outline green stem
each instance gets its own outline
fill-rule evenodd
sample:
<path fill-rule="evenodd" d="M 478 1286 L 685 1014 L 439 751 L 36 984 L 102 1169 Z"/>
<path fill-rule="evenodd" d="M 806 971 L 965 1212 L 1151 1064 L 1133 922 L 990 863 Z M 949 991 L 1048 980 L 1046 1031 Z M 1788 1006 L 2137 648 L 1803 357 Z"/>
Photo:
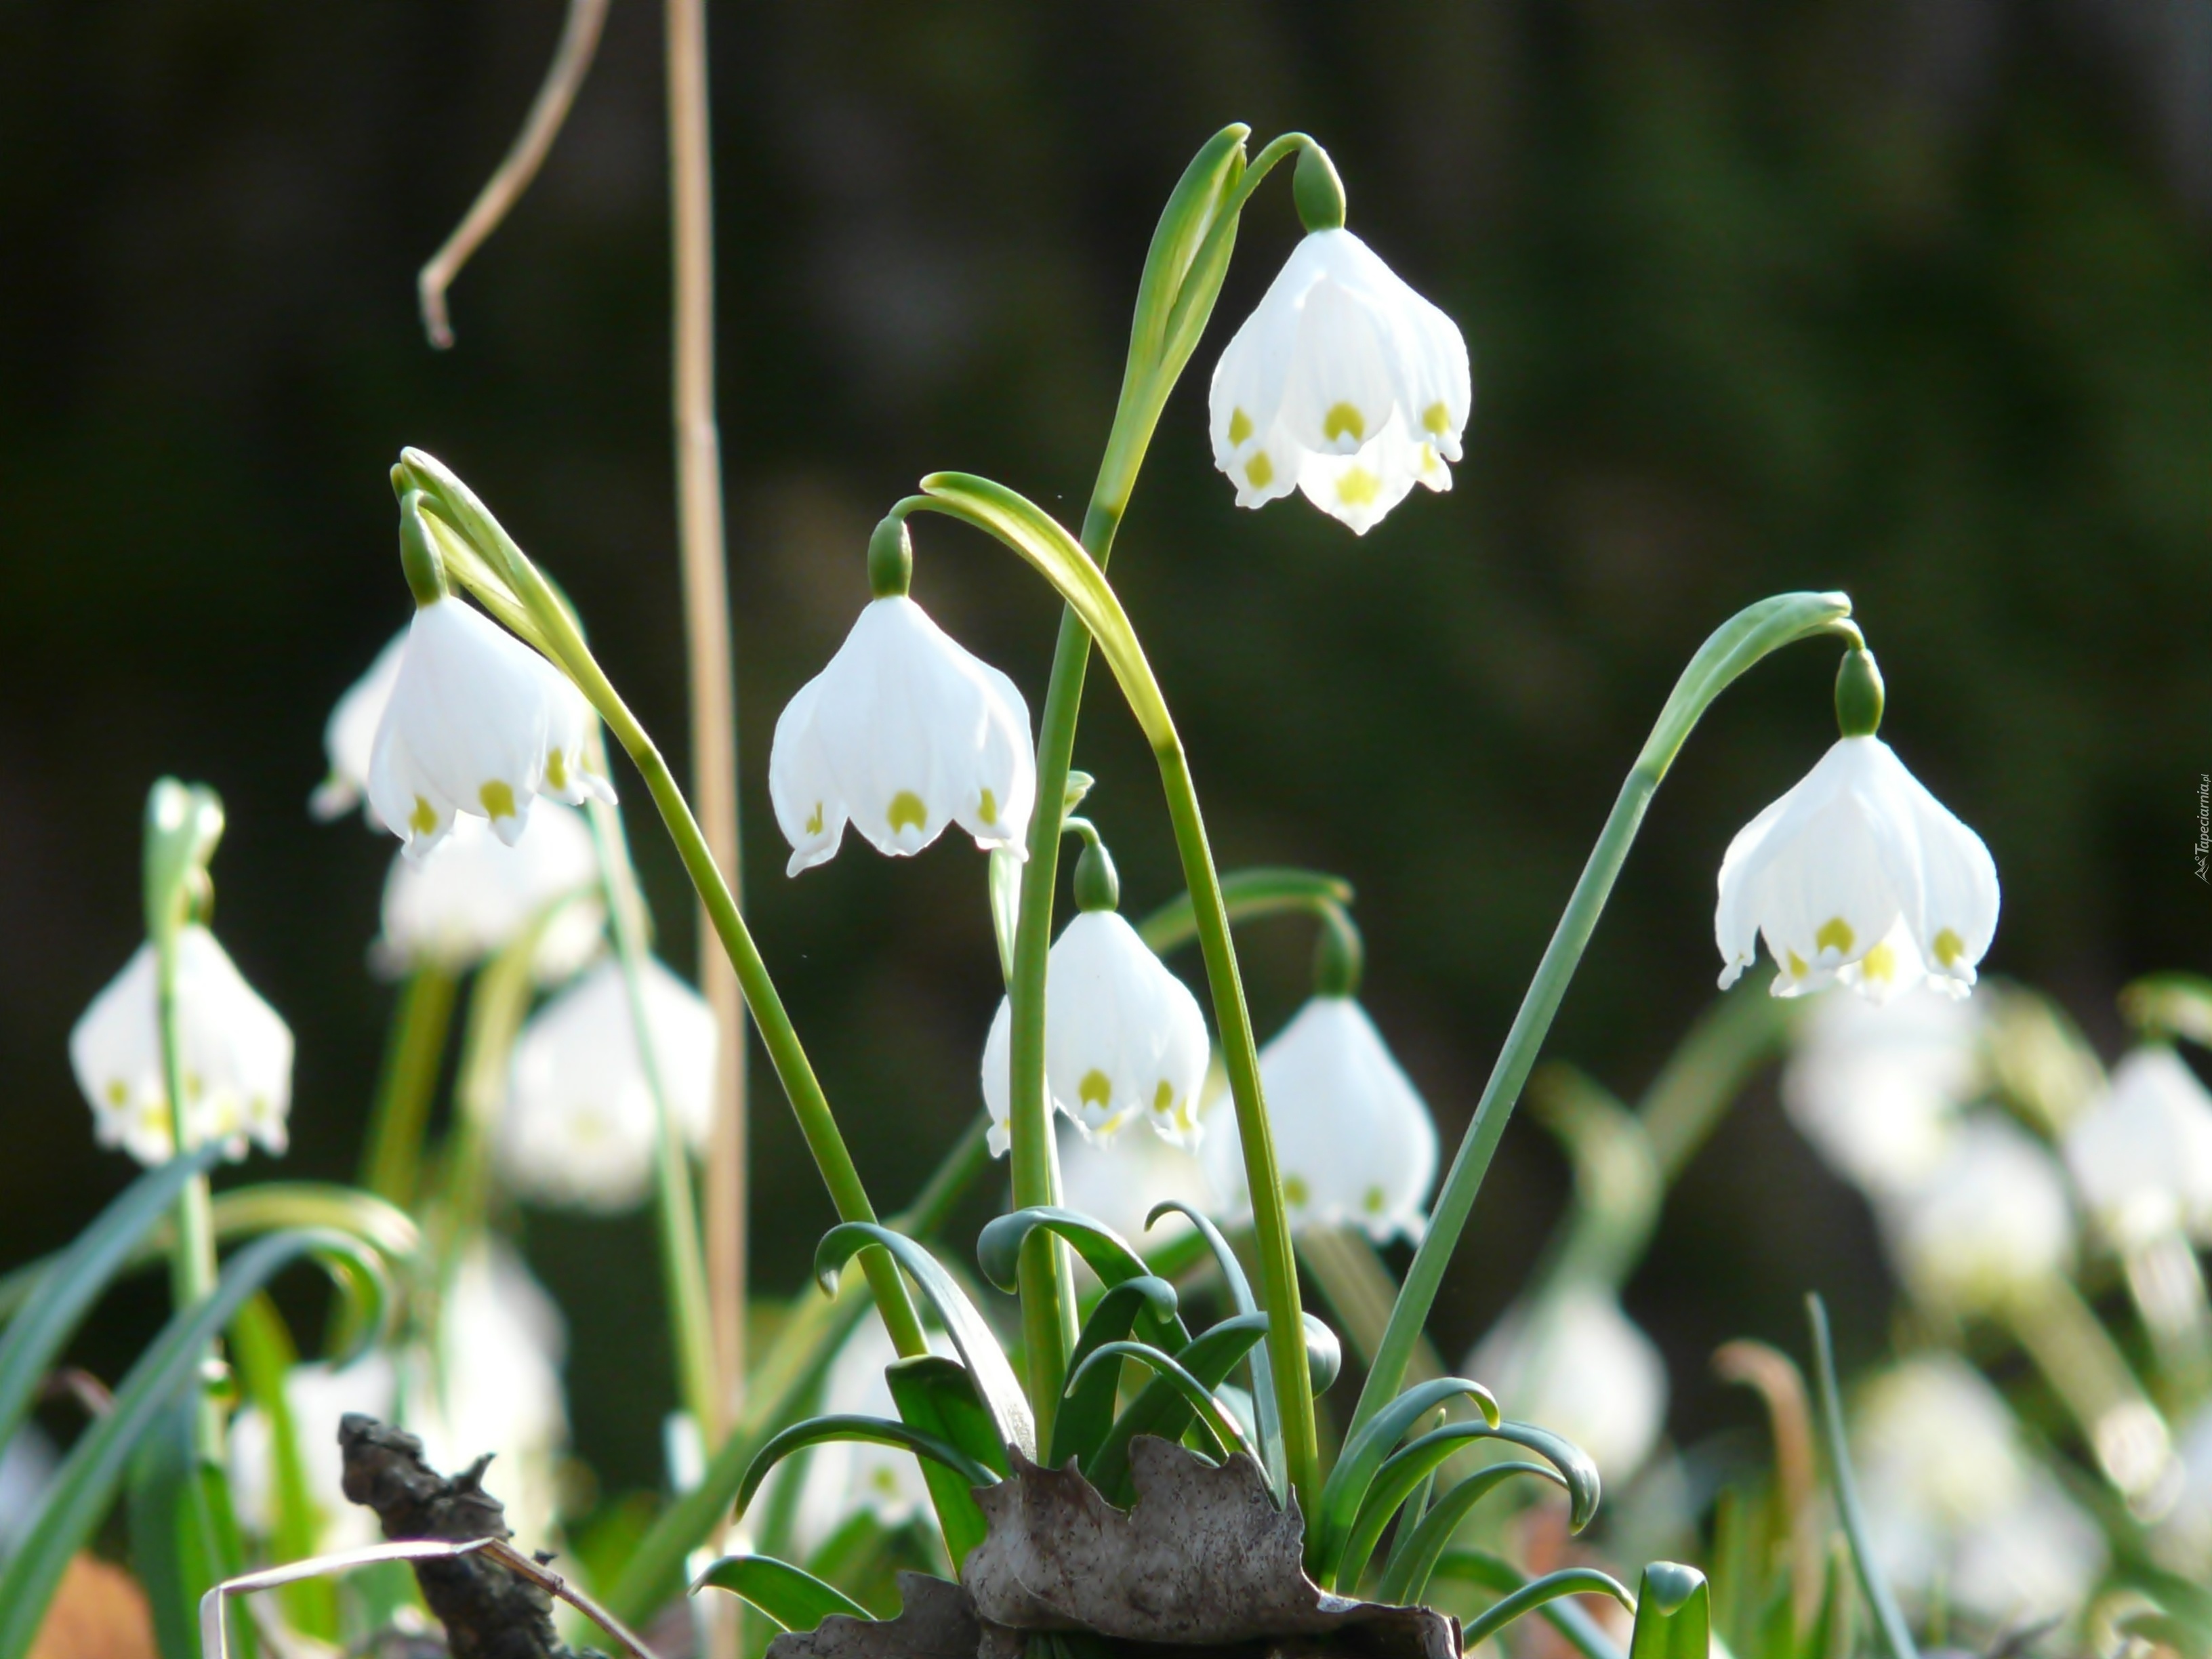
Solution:
<path fill-rule="evenodd" d="M 393 1018 L 372 1116 L 361 1183 L 372 1193 L 402 1208 L 411 1206 L 419 1182 L 423 1139 L 455 1001 L 458 979 L 449 969 L 428 961 L 415 968 L 403 985 Z"/>
<path fill-rule="evenodd" d="M 1621 789 L 1531 981 L 1431 1212 L 1429 1227 L 1414 1256 L 1347 1432 L 1356 1432 L 1395 1397 L 1495 1150 L 1656 788 L 1702 713 L 1727 685 L 1766 654 L 1794 641 L 1830 632 L 1858 641 L 1845 595 L 1801 593 L 1778 596 L 1748 607 L 1713 634 L 1684 671 Z"/>
<path fill-rule="evenodd" d="M 213 1290 L 217 1273 L 211 1216 L 211 1188 L 206 1176 L 190 1181 L 179 1196 L 171 1271 L 173 1304 L 181 1312 L 205 1298 Z M 176 930 L 168 930 L 156 940 L 157 1012 L 164 1087 L 169 1102 L 173 1146 L 178 1154 L 191 1150 L 197 1143 L 189 1126 L 176 989 L 178 968 Z"/>

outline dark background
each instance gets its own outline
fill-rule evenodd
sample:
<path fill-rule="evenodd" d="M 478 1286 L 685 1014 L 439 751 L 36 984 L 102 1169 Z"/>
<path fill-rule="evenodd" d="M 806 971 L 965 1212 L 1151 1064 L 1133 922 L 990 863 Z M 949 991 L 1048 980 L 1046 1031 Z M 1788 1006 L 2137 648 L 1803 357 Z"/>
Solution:
<path fill-rule="evenodd" d="M 1353 228 L 1461 322 L 1476 360 L 1477 410 L 1453 493 L 1412 499 L 1363 541 L 1298 502 L 1239 514 L 1204 440 L 1204 376 L 1297 234 L 1283 180 L 1252 209 L 1216 322 L 1165 417 L 1113 567 L 1185 732 L 1221 858 L 1330 868 L 1358 884 L 1372 1011 L 1455 1139 L 1574 874 L 1674 673 L 1712 625 L 1771 590 L 1849 588 L 1889 679 L 1887 738 L 1995 851 L 2007 902 L 1990 969 L 2050 987 L 2111 1052 L 2113 990 L 2136 972 L 2206 963 L 2207 894 L 2191 873 L 2212 632 L 2212 9 L 2191 0 L 1297 4 L 878 3 L 713 6 L 725 442 L 756 926 L 881 1205 L 896 1206 L 977 1103 L 974 1066 L 998 987 L 978 857 L 957 838 L 897 866 L 861 847 L 789 884 L 763 787 L 773 718 L 863 604 L 866 529 L 926 470 L 983 471 L 1077 519 L 1117 386 L 1133 285 L 1155 214 L 1189 152 L 1228 119 L 1319 135 L 1348 182 Z M 457 350 L 429 351 L 413 314 L 413 276 L 507 146 L 560 23 L 553 0 L 18 2 L 0 20 L 0 1261 L 58 1245 L 130 1172 L 93 1146 L 64 1051 L 70 1021 L 136 943 L 140 805 L 164 770 L 217 787 L 232 825 L 216 867 L 223 939 L 300 1037 L 292 1176 L 351 1172 L 391 997 L 363 963 L 391 843 L 305 815 L 328 707 L 406 615 L 385 469 L 410 441 L 451 461 L 578 599 L 611 670 L 671 754 L 686 744 L 668 431 L 664 146 L 658 8 L 617 0 L 599 62 L 536 189 L 456 288 Z M 1829 650 L 1766 665 L 1709 717 L 1658 801 L 1551 1044 L 1632 1095 L 1713 993 L 1712 877 L 1728 836 L 1831 740 Z M 1860 1354 L 1879 1340 L 1885 1296 L 1865 1216 L 1784 1127 L 1764 1086 L 1691 1170 L 1628 1301 L 1674 1360 L 1678 1432 L 1722 1419 L 1702 1356 L 1739 1333 L 1800 1346 L 1799 1293 L 1827 1289 Z M 580 1444 L 615 1484 L 652 1481 L 669 1382 L 644 1218 L 613 1224 L 532 1218 L 531 1254 L 570 1310 Z M 916 594 L 1040 702 L 1056 610 L 1037 581 L 966 532 L 924 526 Z M 1538 1130 L 1510 1130 L 1434 1328 L 1456 1354 L 1509 1296 L 1562 1197 L 1563 1166 Z M 1153 769 L 1103 674 L 1078 752 L 1136 909 L 1179 886 Z M 789 1292 L 830 1211 L 763 1066 L 756 1111 L 759 1279 Z M 1308 935 L 1284 923 L 1244 943 L 1263 1034 L 1303 994 Z M 155 1283 L 122 1297 L 86 1357 L 112 1376 L 161 1310 Z M 639 827 L 672 957 L 690 961 L 689 908 L 657 832 Z"/>

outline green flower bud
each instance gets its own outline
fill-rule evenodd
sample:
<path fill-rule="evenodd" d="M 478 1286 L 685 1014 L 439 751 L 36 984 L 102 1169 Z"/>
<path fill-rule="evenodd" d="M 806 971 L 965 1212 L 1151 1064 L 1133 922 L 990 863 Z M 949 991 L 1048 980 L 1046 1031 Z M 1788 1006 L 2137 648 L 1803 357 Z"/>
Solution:
<path fill-rule="evenodd" d="M 1332 161 L 1319 145 L 1310 142 L 1301 149 L 1293 177 L 1293 196 L 1301 221 L 1307 232 L 1341 229 L 1346 222 L 1346 205 L 1344 186 Z"/>
<path fill-rule="evenodd" d="M 1835 686 L 1835 705 L 1839 732 L 1844 738 L 1869 737 L 1876 734 L 1882 717 L 1884 703 L 1884 684 L 1872 653 L 1861 646 L 1846 652 L 1839 666 Z"/>
<path fill-rule="evenodd" d="M 1095 834 L 1085 836 L 1085 846 L 1077 862 L 1073 878 L 1074 898 L 1080 911 L 1111 911 L 1118 908 L 1119 895 L 1118 874 L 1109 854 Z"/>
<path fill-rule="evenodd" d="M 876 598 L 903 597 L 910 587 L 913 560 L 910 536 L 902 515 L 891 515 L 883 520 L 871 535 L 867 556 L 868 574 L 872 592 Z"/>

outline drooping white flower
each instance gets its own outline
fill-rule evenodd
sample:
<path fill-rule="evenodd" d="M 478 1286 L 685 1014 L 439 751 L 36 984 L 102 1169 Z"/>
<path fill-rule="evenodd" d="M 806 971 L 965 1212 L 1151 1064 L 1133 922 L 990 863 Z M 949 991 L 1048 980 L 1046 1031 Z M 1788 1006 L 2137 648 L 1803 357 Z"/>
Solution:
<path fill-rule="evenodd" d="M 1437 1172 L 1437 1136 L 1431 1113 L 1358 1002 L 1348 995 L 1316 994 L 1260 1053 L 1261 1077 L 1286 1208 L 1291 1226 L 1358 1226 L 1378 1242 L 1397 1236 L 1418 1237 L 1426 1224 L 1424 1206 Z M 1209 1176 L 1237 1214 L 1249 1213 L 1249 1198 L 1240 1142 L 1231 1125 L 1207 1139 L 1203 1152 Z"/>
<path fill-rule="evenodd" d="M 1192 1224 L 1182 1216 L 1170 1212 L 1148 1231 L 1146 1219 L 1156 1205 L 1178 1200 L 1209 1215 L 1218 1206 L 1217 1195 L 1199 1157 L 1158 1135 L 1127 1133 L 1101 1139 L 1087 1138 L 1073 1123 L 1062 1121 L 1058 1133 L 1063 1204 L 1108 1226 L 1143 1252 L 1151 1250 L 1189 1231 Z"/>
<path fill-rule="evenodd" d="M 2162 1237 L 2182 1232 L 2201 1242 L 2212 1238 L 2212 1096 L 2172 1048 L 2154 1043 L 2138 1048 L 2122 1060 L 2113 1073 L 2109 1092 L 2070 1127 L 2063 1144 L 2066 1163 L 2091 1213 L 2106 1236 L 2122 1251 L 2141 1248 Z"/>
<path fill-rule="evenodd" d="M 1995 932 L 2001 900 L 1995 865 L 1980 837 L 1942 806 L 1880 738 L 1869 735 L 1839 738 L 1804 780 L 1760 814 L 1730 842 L 1719 873 L 1716 934 L 1725 964 L 1719 983 L 1726 989 L 1753 961 L 1762 933 L 1779 970 L 1771 988 L 1776 995 L 1801 995 L 1840 980 L 1879 1003 L 1926 980 L 1952 995 L 1966 996 Z"/>
<path fill-rule="evenodd" d="M 836 1442 L 822 1443 L 805 1454 L 802 1483 L 792 1523 L 800 1558 L 811 1555 L 854 1515 L 866 1511 L 885 1528 L 896 1528 L 931 1511 L 930 1492 L 914 1455 L 898 1448 L 866 1443 Z M 842 1347 L 825 1376 L 822 1409 L 823 1414 L 857 1414 L 896 1419 L 899 1416 L 885 1373 L 899 1356 L 878 1319 L 866 1316 Z M 933 1351 L 948 1352 L 949 1344 L 940 1333 L 932 1332 Z"/>
<path fill-rule="evenodd" d="M 619 1212 L 642 1201 L 651 1186 L 659 1123 L 620 962 L 609 957 L 534 1015 L 515 1044 L 509 1093 L 495 1144 L 495 1168 L 512 1191 L 532 1201 L 600 1212 Z M 658 1072 L 672 1113 L 693 1149 L 703 1148 L 710 1124 L 718 1036 L 712 1012 L 700 995 L 654 959 L 641 968 L 641 992 Z"/>
<path fill-rule="evenodd" d="M 343 1461 L 337 1437 L 340 1420 L 348 1413 L 362 1413 L 389 1422 L 397 1410 L 398 1373 L 390 1356 L 375 1351 L 340 1370 L 319 1361 L 296 1365 L 285 1378 L 285 1400 L 319 1527 L 315 1548 L 327 1553 L 382 1541 L 374 1512 L 346 1500 L 343 1489 Z M 227 1449 L 232 1499 L 239 1521 L 247 1531 L 266 1540 L 276 1527 L 276 1477 L 270 1423 L 258 1406 L 248 1405 L 232 1420 Z"/>
<path fill-rule="evenodd" d="M 1624 1481 L 1643 1466 L 1663 1429 L 1670 1390 L 1666 1364 L 1656 1345 L 1624 1312 L 1613 1294 L 1601 1285 L 1571 1284 L 1531 1309 L 1516 1304 L 1480 1341 L 1467 1361 L 1470 1375 L 1491 1388 L 1505 1414 L 1559 1432 L 1589 1455 L 1607 1482 Z"/>
<path fill-rule="evenodd" d="M 286 1149 L 295 1041 L 284 1020 L 250 986 L 208 929 L 192 923 L 180 930 L 177 945 L 177 1003 L 180 1058 L 188 1131 L 197 1143 L 221 1141 L 233 1161 L 244 1158 L 250 1139 L 276 1155 Z M 102 1146 L 118 1146 L 149 1166 L 167 1161 L 174 1151 L 169 1100 L 164 1080 L 157 1010 L 157 962 L 151 943 L 141 945 L 118 975 L 96 996 L 72 1030 L 69 1048 L 76 1079 L 94 1113 L 96 1139 Z"/>
<path fill-rule="evenodd" d="M 1469 358 L 1461 331 L 1449 316 L 1413 290 L 1357 236 L 1340 227 L 1309 233 L 1224 350 L 1213 374 L 1209 399 L 1210 428 L 1217 466 L 1236 483 L 1237 505 L 1255 508 L 1297 487 L 1317 507 L 1364 535 L 1418 483 L 1447 490 L 1473 401 Z"/>
<path fill-rule="evenodd" d="M 402 629 L 380 652 L 366 672 L 339 698 L 325 726 L 325 745 L 329 771 L 310 796 L 309 811 L 319 821 L 330 822 L 363 802 L 378 729 L 398 678 L 408 635 Z M 373 826 L 380 824 L 372 807 L 366 811 Z"/>
<path fill-rule="evenodd" d="M 1980 1374 L 1953 1354 L 1934 1353 L 1906 1358 L 1863 1388 L 1852 1413 L 1851 1440 L 1875 1555 L 1885 1578 L 1910 1602 L 1940 1594 L 1956 1610 L 1987 1624 L 2013 1624 L 2075 1612 L 2103 1570 L 2104 1549 L 2099 1528 L 2072 1503 L 2054 1477 L 2031 1459 L 2008 1406 Z"/>
<path fill-rule="evenodd" d="M 1980 1008 L 1923 988 L 1879 1008 L 1857 997 L 1819 999 L 1801 1025 L 1781 1089 L 1790 1120 L 1833 1169 L 1872 1196 L 1885 1197 L 1907 1191 L 1926 1179 L 1950 1150 L 1964 1108 L 1978 1097 L 1986 1079 Z"/>
<path fill-rule="evenodd" d="M 535 969 L 541 982 L 557 983 L 580 969 L 600 945 L 605 907 L 597 896 L 598 860 L 591 830 L 577 811 L 555 803 L 532 811 L 527 829 L 511 847 L 498 838 L 482 818 L 457 817 L 443 842 L 424 857 L 395 856 L 382 898 L 382 933 L 373 951 L 377 961 L 396 971 L 428 963 L 458 973 L 506 947 L 555 904 L 570 899 L 548 922 L 537 947 Z"/>
<path fill-rule="evenodd" d="M 848 820 L 885 855 L 908 856 L 932 844 L 949 823 L 957 823 L 983 848 L 1022 849 L 1035 794 L 1035 763 L 1027 706 L 1011 679 L 958 646 L 903 592 L 872 600 L 830 664 L 797 693 L 778 720 L 770 759 L 769 784 L 777 819 L 793 850 L 787 871 L 793 876 L 835 855 Z"/>
<path fill-rule="evenodd" d="M 422 858 L 448 833 L 457 814 L 481 817 L 510 846 L 520 839 L 538 794 L 578 805 L 590 796 L 612 802 L 612 786 L 586 765 L 592 712 L 572 682 L 546 659 L 456 597 L 449 595 L 417 606 L 387 707 L 377 730 L 367 788 L 378 818 L 402 837 L 409 855 Z"/>
<path fill-rule="evenodd" d="M 2058 1161 L 2045 1147 L 2006 1119 L 1992 1115 L 1974 1119 L 1961 1128 L 1951 1152 L 1921 1185 L 1884 1203 L 1879 1212 L 1884 1235 L 1900 1275 L 1915 1293 L 1937 1305 L 1969 1312 L 1991 1310 L 2066 1268 L 2073 1250 L 2073 1220 Z"/>
<path fill-rule="evenodd" d="M 1084 909 L 1068 923 L 1048 956 L 1045 1020 L 1046 1079 L 1048 1101 L 1087 1133 L 1109 1136 L 1140 1118 L 1164 1139 L 1187 1147 L 1197 1145 L 1202 1133 L 1197 1109 L 1209 1054 L 1204 1018 L 1193 995 L 1115 909 Z M 1010 1144 L 1011 1079 L 1011 1007 L 1002 997 L 987 1039 L 981 1069 L 983 1093 L 993 1121 L 988 1138 L 994 1155 L 1002 1155 Z"/>

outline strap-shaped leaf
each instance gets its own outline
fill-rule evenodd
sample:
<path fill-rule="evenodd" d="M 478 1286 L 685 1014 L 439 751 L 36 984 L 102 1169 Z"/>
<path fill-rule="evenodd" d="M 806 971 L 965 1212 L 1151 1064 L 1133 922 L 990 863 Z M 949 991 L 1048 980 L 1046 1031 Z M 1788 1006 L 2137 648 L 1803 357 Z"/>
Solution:
<path fill-rule="evenodd" d="M 46 1266 L 0 1340 L 0 1446 L 9 1442 L 56 1359 L 91 1306 L 127 1263 L 143 1236 L 161 1221 L 189 1181 L 206 1172 L 221 1156 L 221 1146 L 211 1143 L 139 1176 L 65 1250 Z"/>
<path fill-rule="evenodd" d="M 987 1224 L 977 1239 L 976 1257 L 979 1267 L 993 1285 L 1009 1292 L 1017 1288 L 1021 1248 L 1030 1232 L 1041 1227 L 1062 1237 L 1108 1288 L 1152 1273 L 1146 1261 L 1119 1233 L 1079 1212 L 1053 1206 L 1031 1206 L 1001 1216 Z"/>
<path fill-rule="evenodd" d="M 911 1426 L 957 1447 L 1001 1479 L 1009 1472 L 1004 1447 L 999 1438 L 994 1420 L 977 1396 L 970 1376 L 963 1367 L 945 1356 L 927 1355 L 897 1360 L 886 1369 L 886 1377 L 902 1419 Z M 965 1478 L 934 1462 L 925 1462 L 922 1468 L 956 1571 L 988 1528 Z"/>
<path fill-rule="evenodd" d="M 252 1295 L 283 1268 L 308 1255 L 354 1266 L 368 1283 L 382 1286 L 379 1259 L 350 1236 L 304 1228 L 270 1235 L 248 1246 L 229 1261 L 210 1297 L 175 1316 L 132 1369 L 115 1395 L 113 1409 L 77 1439 L 38 1512 L 24 1528 L 25 1542 L 0 1573 L 0 1659 L 23 1659 L 70 1559 L 85 1543 L 109 1506 L 132 1449 L 180 1389 L 192 1385 L 204 1347 Z"/>
<path fill-rule="evenodd" d="M 1692 1566 L 1656 1561 L 1644 1567 L 1635 1606 L 1636 1615 L 1628 1659 L 1709 1659 L 1711 1641 L 1710 1588 L 1703 1573 Z"/>
<path fill-rule="evenodd" d="M 1112 1422 L 1119 1377 L 1115 1368 L 1103 1366 L 1083 1371 L 1084 1362 L 1102 1346 L 1129 1338 L 1141 1313 L 1149 1312 L 1155 1325 L 1175 1318 L 1179 1302 L 1173 1286 L 1164 1279 L 1148 1274 L 1123 1281 L 1105 1291 L 1086 1321 L 1069 1364 L 1081 1379 L 1070 1383 L 1055 1418 L 1048 1466 L 1060 1468 L 1073 1455 L 1088 1468 Z"/>
<path fill-rule="evenodd" d="M 1252 1347 L 1249 1356 L 1255 1430 L 1259 1443 L 1261 1462 L 1279 1504 L 1286 1497 L 1289 1483 L 1270 1361 L 1264 1341 Z M 1238 1316 L 1257 1313 L 1259 1308 L 1240 1261 L 1218 1225 L 1198 1208 L 1180 1200 L 1169 1200 L 1155 1206 L 1147 1214 L 1147 1228 L 1156 1224 L 1162 1214 L 1182 1214 L 1211 1252 Z"/>
<path fill-rule="evenodd" d="M 1619 1582 L 1602 1571 L 1589 1567 L 1571 1567 L 1546 1574 L 1512 1590 L 1463 1626 L 1462 1638 L 1465 1650 L 1470 1650 L 1520 1617 L 1563 1596 L 1589 1594 L 1608 1595 L 1626 1607 L 1636 1610 L 1638 1603 Z M 1695 1659 L 1710 1659 L 1705 1648 L 1698 1648 Z M 1687 1649 L 1670 1659 L 1691 1659 Z M 1632 1659 L 1643 1659 L 1632 1650 Z"/>
<path fill-rule="evenodd" d="M 1142 1390 L 1114 1422 L 1084 1473 L 1109 1498 L 1127 1498 L 1129 1481 L 1128 1444 L 1137 1435 L 1148 1433 L 1178 1441 L 1194 1420 L 1194 1412 L 1182 1392 L 1164 1378 L 1157 1378 Z M 1182 1367 L 1210 1391 L 1222 1384 L 1241 1358 L 1263 1340 L 1267 1327 L 1266 1315 L 1254 1312 L 1221 1322 L 1196 1338 L 1176 1357 Z"/>
<path fill-rule="evenodd" d="M 811 1631 L 830 1613 L 871 1620 L 866 1609 L 839 1590 L 794 1565 L 763 1555 L 732 1554 L 714 1561 L 690 1587 L 691 1595 L 709 1588 L 729 1591 L 759 1610 L 783 1631 Z"/>
<path fill-rule="evenodd" d="M 1485 1552 L 1462 1549 L 1448 1552 L 1437 1563 L 1435 1577 L 1502 1593 L 1516 1591 L 1531 1582 L 1526 1574 L 1504 1559 Z M 1565 1598 L 1547 1601 L 1538 1613 L 1586 1659 L 1626 1659 L 1619 1645 L 1576 1601 Z"/>
<path fill-rule="evenodd" d="M 769 1438 L 749 1467 L 737 1496 L 735 1509 L 742 1515 L 775 1464 L 792 1453 L 816 1444 L 834 1442 L 860 1442 L 901 1448 L 938 1462 L 968 1480 L 972 1488 L 996 1484 L 999 1475 L 985 1464 L 952 1443 L 899 1421 L 861 1414 L 831 1414 L 807 1419 Z"/>
<path fill-rule="evenodd" d="M 1036 1456 L 1034 1421 L 1026 1400 L 992 1329 L 957 1283 L 928 1250 L 916 1242 L 878 1223 L 854 1222 L 841 1224 L 826 1234 L 817 1248 L 815 1266 L 816 1279 L 826 1292 L 834 1292 L 839 1272 L 858 1250 L 872 1245 L 882 1247 L 913 1279 L 936 1311 L 975 1384 L 977 1394 L 994 1418 L 1002 1443 Z"/>
<path fill-rule="evenodd" d="M 1343 1545 L 1378 1469 L 1400 1440 L 1431 1412 L 1455 1399 L 1472 1400 L 1488 1425 L 1494 1427 L 1502 1420 L 1493 1396 L 1480 1384 L 1465 1378 L 1446 1377 L 1416 1385 L 1406 1390 L 1346 1441 L 1322 1491 L 1320 1514 L 1309 1521 L 1309 1559 L 1324 1571 L 1341 1555 Z"/>
<path fill-rule="evenodd" d="M 1818 1401 L 1837 1502 L 1858 1579 L 1891 1659 L 1920 1659 L 1902 1613 L 1879 1568 L 1850 1462 L 1825 1304 L 1816 1293 L 1807 1297 L 1811 1324 Z"/>
<path fill-rule="evenodd" d="M 1493 1426 L 1483 1423 L 1449 1425 L 1422 1436 L 1388 1457 L 1375 1474 L 1352 1525 L 1333 1558 L 1322 1560 L 1326 1582 L 1345 1586 L 1357 1584 L 1389 1518 L 1424 1480 L 1453 1455 L 1476 1439 L 1500 1439 L 1537 1452 L 1554 1466 L 1571 1496 L 1571 1530 L 1579 1531 L 1594 1516 L 1601 1495 L 1599 1473 L 1592 1459 L 1564 1437 L 1534 1425 L 1510 1420 Z"/>
<path fill-rule="evenodd" d="M 1403 1544 L 1397 1548 L 1377 1595 L 1380 1601 L 1398 1605 L 1419 1605 L 1426 1593 L 1428 1583 L 1465 1516 L 1493 1490 L 1512 1479 L 1524 1475 L 1565 1486 L 1557 1473 L 1543 1464 L 1516 1461 L 1492 1465 L 1457 1482 L 1423 1515 Z"/>
<path fill-rule="evenodd" d="M 160 1413 L 130 1457 L 125 1480 L 125 1506 L 129 1524 L 131 1571 L 144 1593 L 161 1659 L 199 1659 L 196 1615 L 200 1598 L 214 1585 L 242 1571 L 244 1553 L 222 1470 L 201 1460 L 195 1441 L 201 1402 L 193 1389 L 185 1389 Z"/>
<path fill-rule="evenodd" d="M 1208 1380 L 1151 1345 L 1134 1341 L 1104 1343 L 1084 1360 L 1083 1373 L 1117 1366 L 1121 1358 L 1133 1359 L 1152 1370 L 1157 1376 L 1132 1407 L 1132 1412 L 1157 1389 L 1180 1405 L 1183 1427 L 1194 1422 L 1209 1441 L 1206 1449 L 1219 1462 L 1237 1450 L 1251 1452 L 1241 1426 L 1212 1392 L 1219 1377 Z M 1156 1431 L 1125 1431 L 1123 1422 L 1117 1422 L 1101 1449 L 1098 1473 L 1091 1477 L 1102 1492 L 1118 1492 L 1127 1476 L 1127 1445 L 1134 1432 Z M 1240 1330 L 1235 1334 L 1249 1345 L 1264 1334 L 1264 1321 L 1256 1334 Z M 1218 1366 L 1224 1373 L 1235 1362 L 1232 1356 Z M 1190 1358 L 1199 1347 L 1195 1341 L 1182 1357 Z M 1176 1434 L 1162 1437 L 1180 1438 L 1182 1427 Z"/>

